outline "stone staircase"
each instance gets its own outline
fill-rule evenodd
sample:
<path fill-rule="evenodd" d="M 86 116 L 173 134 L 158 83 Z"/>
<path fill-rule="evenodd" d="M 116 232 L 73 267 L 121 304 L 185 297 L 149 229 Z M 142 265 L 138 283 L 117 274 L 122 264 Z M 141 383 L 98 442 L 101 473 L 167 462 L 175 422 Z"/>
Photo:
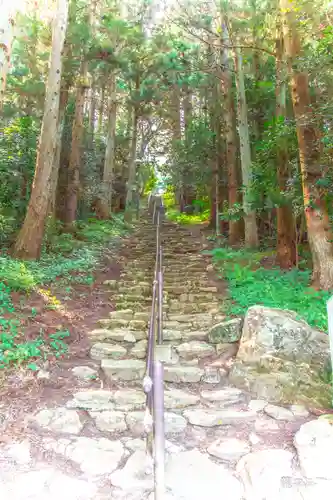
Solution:
<path fill-rule="evenodd" d="M 224 385 L 227 371 L 220 355 L 224 346 L 219 345 L 218 341 L 210 342 L 210 331 L 225 318 L 220 309 L 216 286 L 207 277 L 206 269 L 210 262 L 199 252 L 203 249 L 198 247 L 198 236 L 192 237 L 188 230 L 165 221 L 162 226 L 163 264 L 164 275 L 163 322 L 164 342 L 162 346 L 157 346 L 156 355 L 163 362 L 165 370 L 165 381 L 174 384 L 197 384 L 197 390 L 208 384 Z M 99 321 L 99 327 L 90 333 L 92 345 L 91 358 L 101 361 L 101 368 L 110 381 L 142 382 L 145 366 L 144 360 L 147 347 L 148 322 L 150 317 L 152 284 L 155 256 L 155 243 L 156 231 L 153 225 L 147 223 L 140 227 L 139 237 L 133 239 L 129 248 L 133 259 L 124 271 L 122 282 L 108 282 L 117 303 L 117 310 L 110 313 L 109 318 L 104 318 Z"/>
<path fill-rule="evenodd" d="M 164 363 L 165 375 L 166 494 L 164 500 L 223 500 L 316 500 L 319 496 L 330 499 L 333 488 L 330 454 L 333 447 L 333 429 L 328 423 L 314 420 L 305 407 L 295 405 L 284 408 L 258 400 L 228 383 L 228 370 L 233 357 L 237 352 L 237 332 L 241 326 L 238 319 L 226 320 L 220 310 L 221 297 L 214 282 L 210 277 L 210 261 L 201 253 L 203 240 L 190 229 L 165 221 L 162 227 L 164 279 L 163 345 L 157 348 L 157 356 Z M 147 458 L 144 426 L 146 398 L 142 388 L 147 347 L 147 334 L 150 315 L 152 284 L 155 261 L 155 229 L 145 216 L 134 234 L 124 244 L 128 258 L 120 281 L 108 281 L 111 305 L 116 304 L 116 309 L 100 320 L 89 335 L 91 343 L 90 359 L 85 360 L 85 366 L 75 366 L 71 371 L 78 379 L 70 394 L 27 417 L 27 432 L 23 441 L 0 448 L 0 497 L 16 500 L 58 500 L 60 493 L 63 500 L 154 500 L 154 480 L 151 461 Z M 322 443 L 323 452 L 313 451 L 314 443 Z"/>

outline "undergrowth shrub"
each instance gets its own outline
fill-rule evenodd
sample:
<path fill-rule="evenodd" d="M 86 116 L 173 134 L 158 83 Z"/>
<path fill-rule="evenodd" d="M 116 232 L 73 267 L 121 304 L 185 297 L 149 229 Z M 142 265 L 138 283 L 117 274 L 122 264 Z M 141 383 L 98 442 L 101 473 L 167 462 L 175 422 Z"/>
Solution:
<path fill-rule="evenodd" d="M 39 261 L 24 261 L 13 259 L 7 255 L 0 256 L 0 281 L 6 284 L 11 290 L 28 292 L 40 285 L 45 285 L 54 281 L 58 278 L 64 278 L 70 281 L 73 279 L 73 273 L 85 273 L 90 272 L 96 267 L 105 243 L 115 237 L 120 236 L 128 230 L 128 226 L 122 221 L 121 216 L 108 221 L 99 221 L 95 219 L 90 219 L 84 223 L 79 223 L 76 234 L 60 234 L 48 237 L 48 243 Z"/>
<path fill-rule="evenodd" d="M 24 261 L 13 259 L 7 254 L 0 255 L 0 368 L 25 363 L 32 370 L 38 370 L 37 361 L 62 356 L 67 350 L 66 340 L 70 335 L 68 330 L 59 330 L 47 336 L 42 329 L 36 338 L 27 340 L 11 299 L 11 291 L 17 291 L 25 293 L 35 290 L 47 298 L 48 308 L 58 307 L 60 303 L 48 290 L 41 287 L 59 280 L 59 285 L 66 287 L 70 283 L 77 283 L 89 285 L 94 282 L 92 272 L 97 266 L 104 248 L 111 240 L 124 234 L 129 228 L 120 215 L 108 221 L 100 221 L 92 218 L 85 222 L 78 222 L 73 234 L 61 233 L 62 225 L 51 221 L 48 226 L 42 256 L 39 261 Z"/>
<path fill-rule="evenodd" d="M 244 314 L 248 308 L 254 305 L 263 305 L 268 307 L 291 310 L 296 312 L 300 318 L 305 320 L 312 326 L 327 332 L 327 323 L 326 302 L 330 296 L 328 292 L 316 290 L 310 287 L 310 271 L 294 269 L 290 271 L 283 271 L 277 268 L 267 269 L 260 265 L 262 258 L 268 256 L 273 251 L 259 252 L 253 252 L 245 250 L 234 250 L 219 248 L 209 252 L 221 272 L 221 277 L 228 281 L 230 302 L 228 306 L 228 313 L 235 315 Z"/>
<path fill-rule="evenodd" d="M 64 340 L 70 335 L 68 330 L 62 331 L 58 331 L 46 337 L 41 329 L 37 338 L 30 340 L 26 340 L 20 326 L 20 321 L 14 316 L 15 310 L 12 301 L 10 288 L 0 281 L 0 369 L 13 364 L 20 364 L 24 362 L 32 362 L 27 366 L 33 370 L 38 368 L 34 361 L 40 358 L 44 360 L 50 356 L 59 357 L 67 351 L 67 346 Z"/>
<path fill-rule="evenodd" d="M 182 213 L 175 209 L 170 209 L 167 211 L 167 215 L 169 219 L 178 223 L 183 224 L 189 225 L 192 224 L 198 224 L 206 221 L 209 220 L 210 215 L 210 211 L 206 210 L 201 213 L 195 214 L 188 214 Z"/>

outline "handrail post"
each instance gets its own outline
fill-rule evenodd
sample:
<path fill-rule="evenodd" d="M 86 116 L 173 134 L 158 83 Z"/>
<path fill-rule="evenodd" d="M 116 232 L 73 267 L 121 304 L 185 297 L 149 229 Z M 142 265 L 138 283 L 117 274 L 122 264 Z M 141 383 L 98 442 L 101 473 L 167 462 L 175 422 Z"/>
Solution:
<path fill-rule="evenodd" d="M 165 491 L 165 477 L 164 465 L 165 459 L 164 452 L 165 448 L 164 425 L 164 398 L 163 369 L 163 364 L 159 361 L 154 362 L 154 378 L 153 393 L 154 415 L 154 463 L 155 495 L 154 500 L 163 500 Z"/>
<path fill-rule="evenodd" d="M 163 339 L 163 287 L 162 264 L 162 250 L 160 230 L 163 204 L 161 197 L 152 199 L 153 209 L 153 218 L 152 222 L 156 227 L 156 248 L 155 265 L 152 298 L 151 315 L 148 334 L 148 342 L 146 366 L 146 371 L 143 383 L 143 388 L 146 395 L 146 410 L 144 422 L 144 426 L 147 436 L 147 451 L 154 459 L 155 500 L 163 500 L 165 491 L 165 477 L 164 479 L 165 455 L 164 418 L 164 379 L 163 374 L 164 370 L 161 362 L 154 359 L 154 354 L 156 342 L 156 335 L 158 344 L 161 344 Z"/>
<path fill-rule="evenodd" d="M 160 245 L 159 252 L 159 260 L 158 283 L 158 324 L 157 337 L 157 341 L 159 345 L 162 344 L 163 340 L 163 287 L 162 264 L 162 248 Z"/>
<path fill-rule="evenodd" d="M 155 223 L 155 219 L 156 207 L 156 199 L 153 204 L 153 224 Z"/>

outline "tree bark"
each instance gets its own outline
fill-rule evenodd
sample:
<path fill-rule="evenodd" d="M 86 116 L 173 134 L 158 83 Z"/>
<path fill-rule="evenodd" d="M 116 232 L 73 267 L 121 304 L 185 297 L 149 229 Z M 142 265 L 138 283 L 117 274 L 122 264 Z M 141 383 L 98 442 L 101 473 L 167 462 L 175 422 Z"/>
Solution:
<path fill-rule="evenodd" d="M 94 138 L 95 128 L 96 102 L 96 81 L 94 77 L 92 77 L 89 99 L 89 110 L 88 114 L 89 118 L 89 140 L 88 140 L 90 148 L 93 149 Z M 92 0 L 91 5 L 90 25 L 91 29 L 91 38 L 94 40 L 96 37 L 96 26 L 97 8 L 98 0 Z"/>
<path fill-rule="evenodd" d="M 89 115 L 89 141 L 91 145 L 93 145 L 94 139 L 95 128 L 96 108 L 96 91 L 94 81 L 90 90 Z"/>
<path fill-rule="evenodd" d="M 52 50 L 48 80 L 46 89 L 45 106 L 33 185 L 25 219 L 15 244 L 13 253 L 16 258 L 35 259 L 40 258 L 50 193 L 50 184 L 56 149 L 59 106 L 62 66 L 62 55 L 67 27 L 68 17 L 68 0 L 58 0 L 56 15 L 53 23 L 52 42 Z"/>
<path fill-rule="evenodd" d="M 184 133 L 185 147 L 188 151 L 191 147 L 190 140 L 191 142 L 191 137 L 192 111 L 192 96 L 187 84 L 184 84 L 184 95 L 182 101 L 182 105 L 184 116 Z M 185 205 L 191 205 L 195 199 L 195 195 L 192 182 L 191 175 L 190 166 L 186 165 L 183 169 L 182 176 L 182 181 L 184 201 Z"/>
<path fill-rule="evenodd" d="M 114 72 L 110 76 L 110 86 L 109 90 L 110 92 L 109 105 L 108 128 L 108 132 L 105 156 L 102 186 L 102 193 L 100 198 L 98 201 L 98 210 L 101 218 L 109 218 L 110 216 L 112 205 L 112 196 L 115 161 L 116 135 L 117 104 L 116 85 L 116 78 Z"/>
<path fill-rule="evenodd" d="M 295 266 L 296 262 L 296 243 L 295 224 L 291 205 L 286 201 L 277 207 L 277 260 L 281 268 L 288 269 Z M 286 117 L 286 78 L 283 41 L 282 26 L 278 25 L 276 44 L 276 117 L 278 122 Z M 287 188 L 287 183 L 289 175 L 287 143 L 281 138 L 278 144 L 277 159 L 277 172 L 278 184 L 280 193 L 284 193 Z"/>
<path fill-rule="evenodd" d="M 100 136 L 101 135 L 103 128 L 104 109 L 105 93 L 105 84 L 103 83 L 100 93 L 100 100 L 98 112 L 98 121 L 97 132 Z"/>
<path fill-rule="evenodd" d="M 224 48 L 222 54 L 222 63 L 223 71 L 221 80 L 222 92 L 225 104 L 224 111 L 225 138 L 226 146 L 226 157 L 228 180 L 228 205 L 230 211 L 235 205 L 240 203 L 238 162 L 237 159 L 237 142 L 236 127 L 235 104 L 232 80 L 230 58 L 228 49 Z M 228 240 L 230 245 L 235 245 L 239 243 L 242 237 L 242 229 L 240 220 L 229 220 L 229 229 Z M 228 33 L 222 22 L 222 28 L 223 38 L 228 38 Z"/>
<path fill-rule="evenodd" d="M 125 210 L 124 219 L 128 222 L 130 222 L 132 217 L 132 212 L 133 196 L 135 188 L 136 174 L 137 145 L 138 137 L 139 103 L 135 101 L 138 99 L 138 95 L 140 88 L 140 76 L 141 75 L 137 74 L 135 84 L 135 93 L 133 105 L 132 110 L 132 133 L 130 149 L 129 155 L 128 170 L 128 175 L 126 195 Z"/>
<path fill-rule="evenodd" d="M 242 174 L 242 181 L 244 190 L 243 195 L 243 203 L 245 234 L 245 246 L 249 248 L 256 248 L 259 244 L 257 224 L 255 211 L 251 208 L 251 200 L 250 193 L 252 181 L 252 175 L 251 154 L 249 132 L 247 113 L 247 106 L 245 92 L 244 76 L 241 53 L 239 48 L 234 48 L 233 51 L 237 92 L 237 104 L 238 125 L 240 145 L 241 164 Z"/>
<path fill-rule="evenodd" d="M 136 159 L 137 141 L 138 133 L 137 135 L 138 113 L 138 108 L 137 104 L 134 104 L 133 109 L 132 134 L 130 153 L 128 171 L 128 176 L 126 198 L 126 202 L 124 219 L 128 222 L 130 222 L 132 217 L 132 209 L 133 195 L 133 191 L 135 187 L 136 171 Z"/>
<path fill-rule="evenodd" d="M 56 204 L 56 199 L 59 171 L 60 162 L 62 146 L 63 129 L 66 109 L 68 101 L 69 93 L 69 85 L 66 81 L 66 84 L 60 93 L 60 98 L 58 119 L 57 128 L 57 135 L 56 148 L 53 167 L 52 169 L 50 191 L 50 196 L 49 203 L 48 214 L 53 215 L 55 214 Z"/>
<path fill-rule="evenodd" d="M 68 180 L 65 221 L 66 226 L 70 228 L 76 219 L 80 186 L 81 153 L 81 146 L 84 128 L 83 125 L 86 87 L 87 67 L 87 62 L 82 63 L 81 77 L 77 87 L 76 94 L 75 112 L 72 130 L 72 138 L 68 174 Z"/>
<path fill-rule="evenodd" d="M 320 162 L 320 142 L 318 138 L 319 134 L 314 125 L 316 121 L 311 106 L 308 77 L 307 73 L 299 67 L 302 53 L 298 31 L 299 27 L 295 17 L 296 7 L 294 0 L 280 0 L 280 5 L 283 22 L 283 30 L 285 47 L 289 68 L 292 99 L 296 123 L 299 152 L 300 165 L 302 177 L 304 206 L 308 237 L 313 261 L 313 274 L 312 279 L 313 285 L 329 291 L 333 286 L 333 237 L 329 222 L 328 213 L 323 194 L 317 182 L 322 178 L 323 174 Z"/>
<path fill-rule="evenodd" d="M 180 106 L 180 99 L 179 90 L 175 84 L 171 92 L 171 112 L 172 134 L 172 148 L 174 153 L 177 149 L 178 144 L 181 140 L 181 129 Z M 180 211 L 183 212 L 185 207 L 184 200 L 184 196 L 182 182 L 182 177 L 180 173 L 176 180 L 176 199 L 179 206 Z"/>
<path fill-rule="evenodd" d="M 222 225 L 220 219 L 220 211 L 223 201 L 222 193 L 220 187 L 222 178 L 221 157 L 221 122 L 220 89 L 216 81 L 213 81 L 209 88 L 209 100 L 210 104 L 209 108 L 210 122 L 210 129 L 213 133 L 212 142 L 212 154 L 208 166 L 211 179 L 210 192 L 210 217 L 208 227 L 214 230 L 218 238 L 221 233 L 221 229 Z M 214 49 L 210 46 L 208 61 L 212 67 L 215 62 L 211 55 Z"/>

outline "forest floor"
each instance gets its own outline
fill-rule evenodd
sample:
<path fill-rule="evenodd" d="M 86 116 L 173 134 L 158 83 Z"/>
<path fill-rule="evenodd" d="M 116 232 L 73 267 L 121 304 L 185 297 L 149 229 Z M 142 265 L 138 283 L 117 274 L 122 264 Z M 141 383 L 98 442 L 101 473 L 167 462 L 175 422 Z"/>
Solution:
<path fill-rule="evenodd" d="M 0 321 L 1 333 L 0 356 L 0 386 L 1 409 L 6 407 L 6 418 L 0 417 L 0 441 L 7 441 L 9 429 L 13 426 L 18 433 L 17 421 L 23 416 L 32 411 L 44 401 L 55 399 L 59 401 L 71 390 L 75 377 L 68 368 L 78 365 L 88 356 L 89 348 L 87 332 L 95 327 L 98 319 L 114 309 L 114 304 L 110 299 L 110 291 L 105 281 L 119 279 L 124 257 L 118 253 L 133 228 L 123 223 L 120 217 L 112 221 L 103 222 L 92 219 L 77 232 L 76 238 L 67 235 L 54 237 L 55 242 L 43 256 L 40 262 L 20 262 L 6 256 L 0 257 L 0 278 L 5 280 L 0 285 Z M 43 379 L 43 373 L 46 377 L 51 366 L 55 377 Z"/>
<path fill-rule="evenodd" d="M 151 500 L 152 483 L 151 466 L 145 458 L 142 422 L 145 402 L 141 386 L 146 348 L 145 335 L 154 263 L 154 230 L 144 218 L 133 231 L 118 219 L 107 223 L 93 221 L 79 229 L 77 241 L 59 239 L 52 244 L 63 247 L 61 256 L 46 255 L 39 264 L 21 263 L 2 257 L 0 273 L 8 278 L 1 290 L 2 368 L 0 415 L 0 496 L 21 500 L 56 500 L 60 494 L 66 500 L 104 500 L 108 499 Z M 282 273 L 275 288 L 277 272 L 270 255 L 217 248 L 203 225 L 181 226 L 166 222 L 163 232 L 166 304 L 165 309 L 166 363 L 165 388 L 168 500 L 201 500 L 209 487 L 212 492 L 209 500 L 221 500 L 219 491 L 228 489 L 228 500 L 242 500 L 248 498 L 246 475 L 252 462 L 246 458 L 257 451 L 256 467 L 263 470 L 266 480 L 283 475 L 288 477 L 289 485 L 277 485 L 276 500 L 310 500 L 326 492 L 328 482 L 307 482 L 296 465 L 292 439 L 300 426 L 314 417 L 304 408 L 281 408 L 251 399 L 250 395 L 228 385 L 226 374 L 230 351 L 225 360 L 207 340 L 209 328 L 227 316 L 236 316 L 250 305 L 267 300 L 269 305 L 294 307 L 301 315 L 308 314 L 304 301 L 318 304 L 318 295 L 313 296 L 305 280 L 299 282 L 299 275 L 286 279 Z M 272 498 L 271 480 L 265 485 L 260 472 L 255 484 L 267 500 Z M 298 282 L 305 297 L 299 304 L 292 291 Z M 221 276 L 216 276 L 211 264 L 213 258 Z M 310 496 L 303 496 L 310 486 L 313 492 Z M 259 299 L 257 279 L 262 291 Z"/>

